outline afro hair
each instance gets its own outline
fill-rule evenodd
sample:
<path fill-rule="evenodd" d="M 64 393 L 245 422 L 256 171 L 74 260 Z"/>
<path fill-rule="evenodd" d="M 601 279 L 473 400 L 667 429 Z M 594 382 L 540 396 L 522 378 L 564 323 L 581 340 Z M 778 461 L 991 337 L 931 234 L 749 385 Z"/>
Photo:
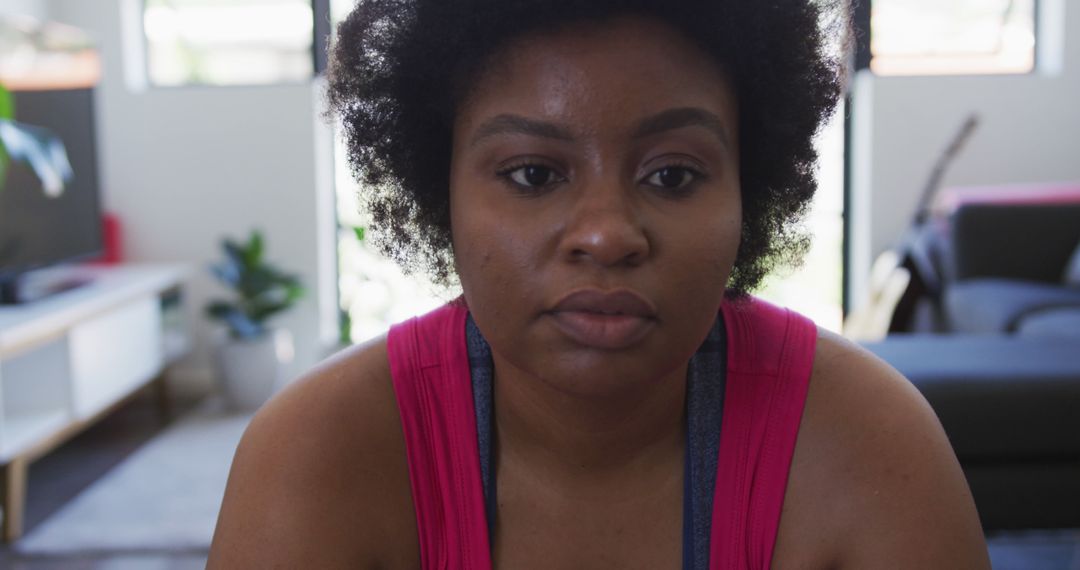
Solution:
<path fill-rule="evenodd" d="M 739 103 L 740 163 L 743 216 L 742 238 L 727 292 L 738 297 L 754 290 L 776 265 L 798 263 L 810 243 L 800 225 L 816 190 L 814 137 L 833 111 L 841 93 L 846 67 L 842 49 L 848 28 L 846 6 L 841 0 L 480 0 L 362 0 L 339 26 L 336 41 L 331 47 L 327 92 L 328 114 L 340 120 L 350 165 L 361 186 L 377 245 L 407 271 L 422 271 L 445 285 L 455 278 L 449 212 L 449 183 L 453 116 L 487 61 L 512 39 L 580 22 L 601 22 L 620 15 L 638 15 L 658 19 L 678 30 L 709 54 L 731 76 Z"/>

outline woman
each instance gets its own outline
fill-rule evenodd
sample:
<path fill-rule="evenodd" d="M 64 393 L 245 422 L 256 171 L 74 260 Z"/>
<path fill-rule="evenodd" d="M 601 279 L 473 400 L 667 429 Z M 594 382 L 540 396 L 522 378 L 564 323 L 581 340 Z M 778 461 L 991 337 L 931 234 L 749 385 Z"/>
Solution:
<path fill-rule="evenodd" d="M 259 411 L 237 451 L 209 562 L 211 568 L 265 567 L 358 568 L 988 568 L 976 512 L 958 464 L 931 410 L 909 383 L 875 358 L 795 315 L 755 300 L 747 294 L 775 262 L 796 257 L 805 240 L 792 228 L 814 193 L 812 137 L 839 96 L 839 66 L 826 57 L 822 5 L 808 1 L 649 2 L 365 1 L 339 29 L 328 98 L 344 125 L 354 167 L 372 190 L 368 200 L 388 253 L 439 278 L 461 280 L 462 299 L 326 361 Z"/>

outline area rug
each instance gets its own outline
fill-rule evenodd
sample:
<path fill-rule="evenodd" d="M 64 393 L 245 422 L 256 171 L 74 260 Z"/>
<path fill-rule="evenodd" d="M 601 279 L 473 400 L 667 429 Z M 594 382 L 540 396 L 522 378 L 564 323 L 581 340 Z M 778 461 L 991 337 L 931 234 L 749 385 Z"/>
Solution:
<path fill-rule="evenodd" d="M 204 403 L 132 454 L 16 543 L 13 548 L 21 554 L 52 555 L 124 552 L 208 550 L 223 496 L 232 457 L 251 415 L 228 412 L 220 400 L 212 399 Z"/>

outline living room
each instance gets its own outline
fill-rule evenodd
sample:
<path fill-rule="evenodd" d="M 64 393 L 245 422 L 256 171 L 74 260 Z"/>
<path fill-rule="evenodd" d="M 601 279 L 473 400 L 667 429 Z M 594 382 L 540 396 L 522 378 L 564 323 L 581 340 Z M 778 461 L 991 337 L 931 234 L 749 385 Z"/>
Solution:
<path fill-rule="evenodd" d="M 65 140 L 68 166 L 93 202 L 37 220 L 17 211 L 0 212 L 0 238 L 0 282 L 16 304 L 0 306 L 0 449 L 6 462 L 3 563 L 15 568 L 204 567 L 233 452 L 250 418 L 266 399 L 330 356 L 455 298 L 460 292 L 402 272 L 376 245 L 371 213 L 363 209 L 335 120 L 327 116 L 326 38 L 352 8 L 352 0 L 165 1 L 149 0 L 12 0 L 0 7 L 0 80 L 14 102 L 10 121 L 61 131 L 60 109 L 69 109 L 86 141 Z M 972 486 L 995 568 L 1080 568 L 1080 447 L 1070 412 L 1080 406 L 1080 371 L 1070 357 L 1080 335 L 1077 294 L 1080 250 L 1074 222 L 1080 198 L 1080 106 L 1080 12 L 1066 0 L 934 3 L 909 0 L 862 2 L 849 15 L 856 27 L 846 101 L 819 137 L 818 195 L 805 220 L 814 241 L 802 266 L 768 277 L 758 294 L 810 316 L 821 326 L 862 343 L 912 379 L 938 414 Z M 66 180 L 63 161 L 37 168 L 3 138 L 13 179 L 0 190 L 14 196 L 19 183 L 46 197 L 52 178 Z M 968 286 L 975 277 L 1037 281 L 1039 290 L 1010 305 L 996 280 L 990 293 Z M 57 241 L 37 259 L 4 258 L 4 240 Z M 1004 439 L 1010 441 L 1004 471 L 981 472 Z M 238 310 L 244 294 L 272 298 L 254 315 Z M 256 292 L 243 290 L 250 274 L 263 281 Z M 59 102 L 37 93 L 80 93 Z M 1036 486 L 1047 496 L 1024 494 Z"/>

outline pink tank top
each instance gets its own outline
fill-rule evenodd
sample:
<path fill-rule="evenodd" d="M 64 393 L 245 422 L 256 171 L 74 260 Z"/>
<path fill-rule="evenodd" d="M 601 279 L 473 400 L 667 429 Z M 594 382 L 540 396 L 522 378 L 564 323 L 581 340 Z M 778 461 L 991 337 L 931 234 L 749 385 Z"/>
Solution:
<path fill-rule="evenodd" d="M 770 568 L 792 456 L 807 393 L 818 331 L 811 321 L 793 312 L 752 298 L 721 305 L 728 343 L 726 377 L 710 541 L 710 569 Z M 428 314 L 394 326 L 388 336 L 388 356 L 404 434 L 423 569 L 491 570 L 491 560 L 477 438 L 477 426 L 465 337 L 466 307 L 451 303 Z"/>

